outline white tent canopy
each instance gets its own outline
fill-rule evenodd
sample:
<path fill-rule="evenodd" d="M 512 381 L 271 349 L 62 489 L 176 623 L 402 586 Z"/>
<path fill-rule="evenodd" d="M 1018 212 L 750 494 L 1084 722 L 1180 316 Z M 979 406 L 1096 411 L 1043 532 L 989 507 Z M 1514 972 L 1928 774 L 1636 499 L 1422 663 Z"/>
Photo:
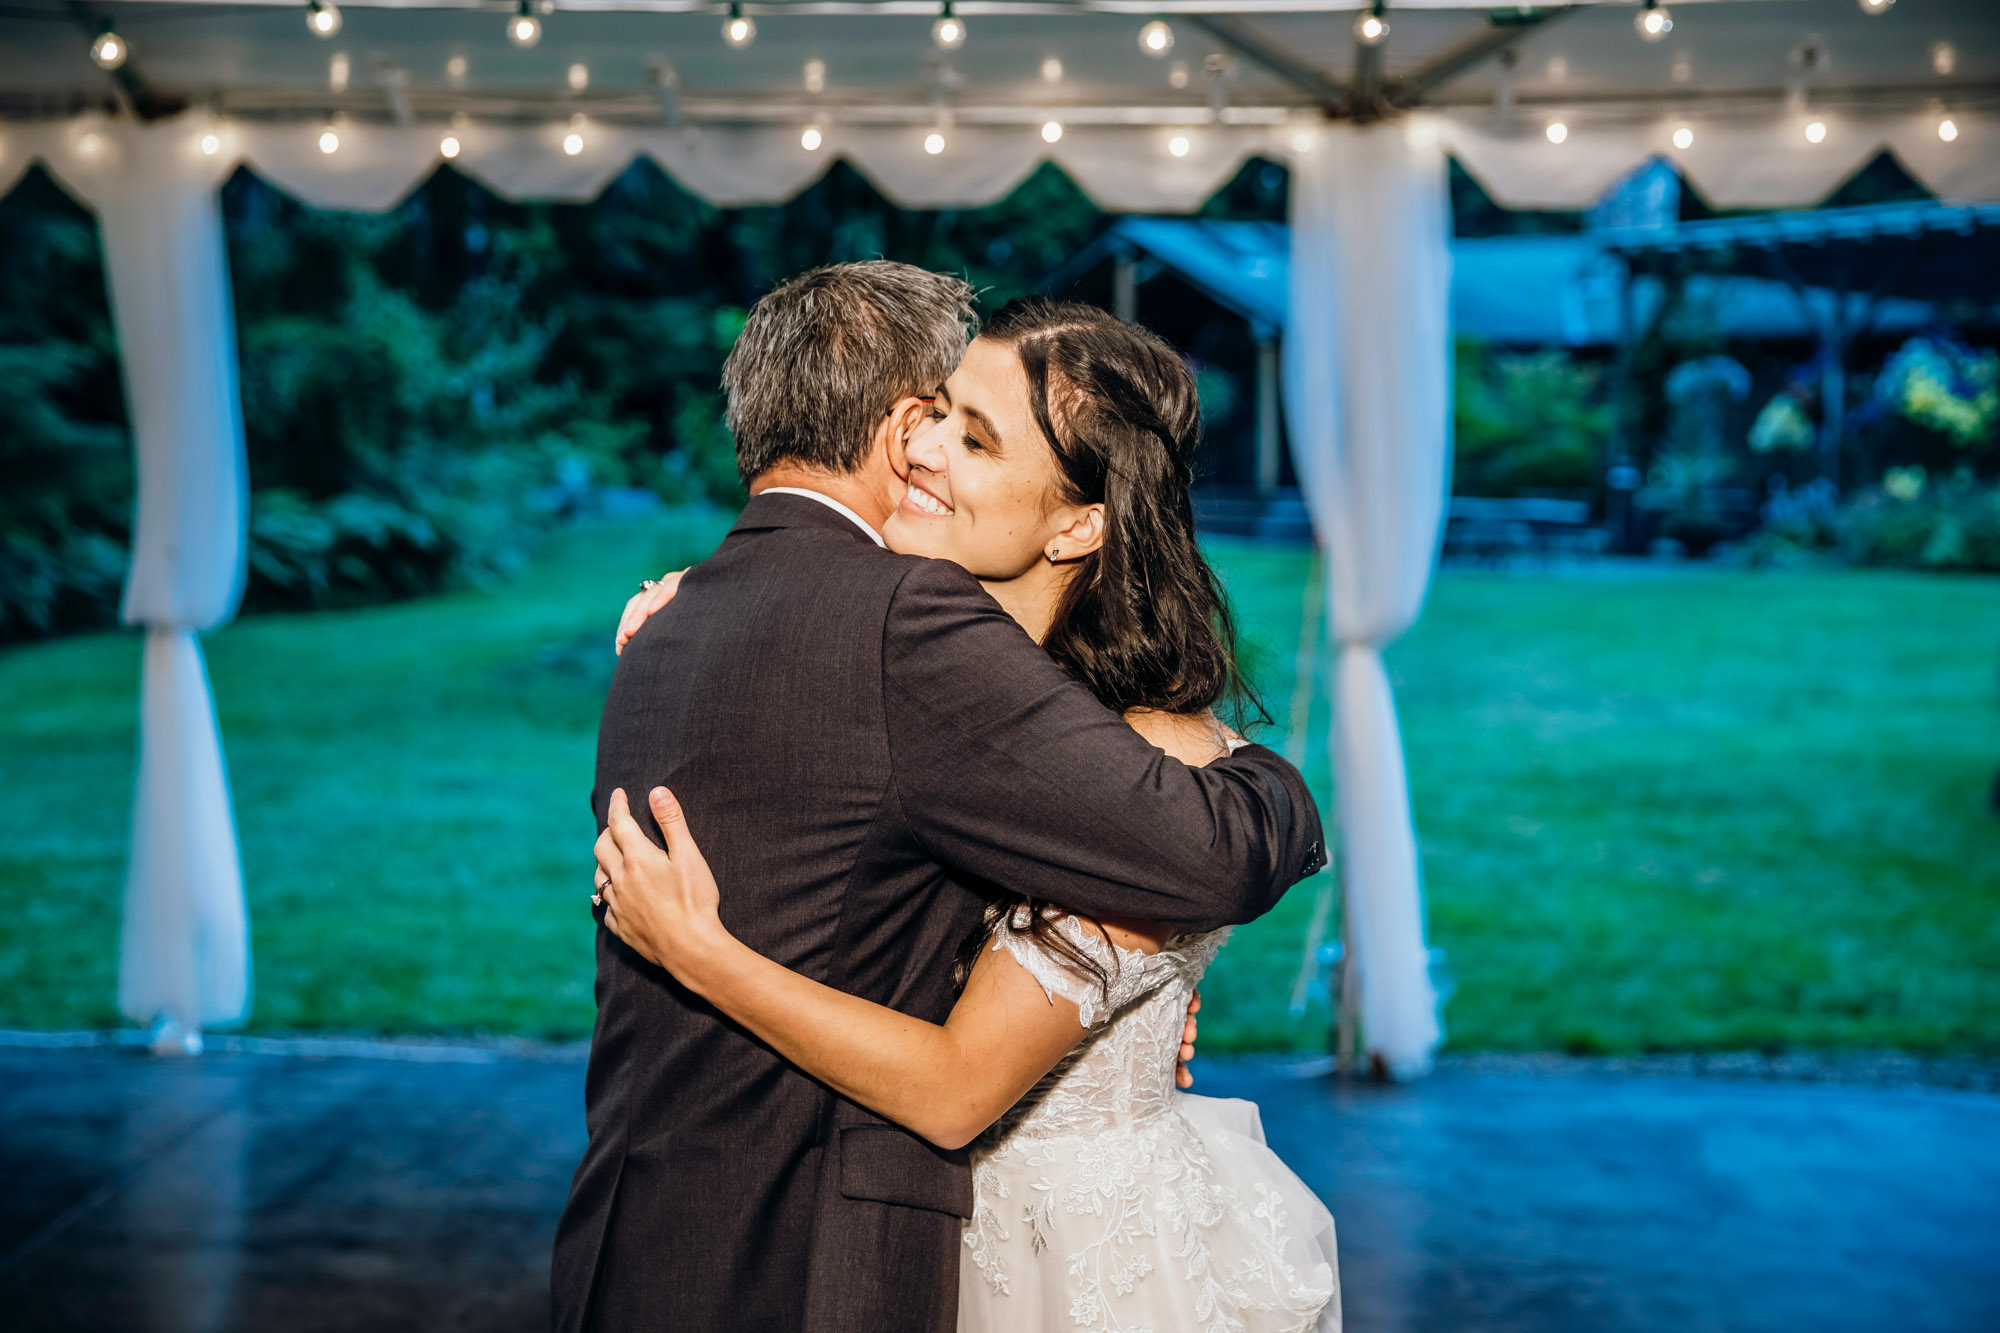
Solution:
<path fill-rule="evenodd" d="M 1336 112 L 1419 104 L 1440 112 L 1444 146 L 1509 207 L 1584 207 L 1646 156 L 1665 153 L 1716 207 L 1811 204 L 1885 147 L 1939 196 L 2000 198 L 1993 117 L 2000 104 L 2000 7 L 1977 0 L 1914 0 L 1876 19 L 1849 0 L 1680 0 L 1675 29 L 1658 44 L 1638 40 L 1631 0 L 1546 9 L 1536 26 L 1498 27 L 1466 0 L 1399 0 L 1376 78 L 1356 80 L 1351 0 L 1097 0 L 1080 4 L 978 0 L 956 6 L 971 35 L 952 53 L 932 44 L 928 0 L 745 5 L 760 27 L 751 45 L 732 49 L 720 33 L 722 6 L 667 0 L 571 0 L 543 16 L 539 43 L 519 49 L 505 35 L 507 7 L 437 0 L 349 0 L 331 39 L 311 35 L 301 5 L 245 0 L 130 0 L 111 9 L 130 55 L 114 80 L 90 61 L 89 36 L 61 0 L 29 0 L 0 24 L 0 129 L 0 190 L 40 154 L 81 193 L 87 107 L 183 108 L 192 144 L 214 132 L 218 172 L 241 160 L 317 207 L 386 209 L 436 168 L 447 133 L 461 145 L 454 165 L 509 198 L 588 200 L 638 154 L 647 154 L 694 192 L 723 205 L 784 201 L 845 156 L 902 206 L 972 206 L 1001 198 L 1044 158 L 1062 165 L 1098 204 L 1119 211 L 1184 211 L 1198 206 L 1251 154 L 1289 160 L 1299 127 Z M 1175 29 L 1173 47 L 1154 59 L 1136 41 L 1142 21 L 1162 11 Z M 1951 143 L 1936 132 L 1947 115 L 1960 131 Z M 330 125 L 340 146 L 328 155 L 318 145 Z M 800 142 L 805 126 L 821 131 L 815 151 Z M 1559 120 L 1568 137 L 1551 145 L 1545 130 Z M 945 149 L 923 151 L 935 130 Z"/>
<path fill-rule="evenodd" d="M 1641 41 L 1631 0 L 1497 12 L 1458 0 L 1397 0 L 1385 45 L 1355 43 L 1356 0 L 966 0 L 962 47 L 935 46 L 929 0 L 802 0 L 741 6 L 758 30 L 747 46 L 723 40 L 723 6 L 674 0 L 567 0 L 537 4 L 538 42 L 509 42 L 509 7 L 472 0 L 349 0 L 331 37 L 308 31 L 305 5 L 245 0 L 127 0 L 104 6 L 130 56 L 111 74 L 91 62 L 91 32 L 65 0 L 21 0 L 0 21 L 0 192 L 37 160 L 99 213 L 139 466 L 139 517 L 125 615 L 150 630 L 121 994 L 128 1015 L 195 1028 L 240 1019 L 249 1000 L 247 929 L 220 743 L 195 635 L 233 615 L 244 562 L 242 438 L 217 187 L 240 164 L 319 207 L 391 208 L 444 160 L 511 199 L 587 200 L 640 155 L 719 205 L 784 201 L 844 157 L 903 206 L 972 206 L 1000 198 L 1046 158 L 1107 210 L 1191 211 L 1257 154 L 1294 167 L 1285 407 L 1329 569 L 1329 625 L 1340 659 L 1335 747 L 1344 874 L 1366 1045 L 1383 1067 L 1402 1076 L 1426 1069 L 1439 1032 L 1425 962 L 1419 870 L 1393 702 L 1379 654 L 1421 611 L 1449 472 L 1449 256 L 1445 156 L 1454 154 L 1504 205 L 1581 208 L 1639 163 L 1664 154 L 1717 206 L 1809 205 L 1885 148 L 1940 196 L 2000 200 L 2000 7 L 1983 0 L 1912 0 L 1874 18 L 1850 0 L 1676 0 L 1665 40 Z M 1172 25 L 1171 49 L 1148 55 L 1137 38 L 1155 18 Z"/>

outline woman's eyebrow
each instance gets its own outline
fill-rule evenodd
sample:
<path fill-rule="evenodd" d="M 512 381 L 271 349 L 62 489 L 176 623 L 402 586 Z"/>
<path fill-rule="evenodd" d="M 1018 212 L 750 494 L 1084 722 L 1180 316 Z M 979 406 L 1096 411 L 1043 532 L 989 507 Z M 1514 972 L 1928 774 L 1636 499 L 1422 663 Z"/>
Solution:
<path fill-rule="evenodd" d="M 967 418 L 980 427 L 985 435 L 989 438 L 991 447 L 997 450 L 1002 446 L 1002 436 L 990 418 L 975 407 L 967 405 L 962 409 Z"/>

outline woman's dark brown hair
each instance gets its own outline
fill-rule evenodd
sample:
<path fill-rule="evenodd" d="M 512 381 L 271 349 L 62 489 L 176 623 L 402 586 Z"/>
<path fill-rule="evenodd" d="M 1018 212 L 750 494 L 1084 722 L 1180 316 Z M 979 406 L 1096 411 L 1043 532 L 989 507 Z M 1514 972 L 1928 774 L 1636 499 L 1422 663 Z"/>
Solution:
<path fill-rule="evenodd" d="M 1201 409 L 1193 377 L 1177 353 L 1157 335 L 1091 306 L 1026 298 L 1007 303 L 982 328 L 979 336 L 1014 348 L 1024 368 L 1036 421 L 1057 462 L 1057 502 L 1069 505 L 1104 504 L 1105 534 L 1101 549 L 1079 559 L 1042 646 L 1109 708 L 1185 714 L 1225 706 L 1241 726 L 1247 715 L 1264 716 L 1235 659 L 1233 620 L 1216 577 L 1196 541 L 1190 488 L 1201 435 Z M 1019 898 L 990 906 L 985 923 L 960 953 L 962 977 L 1003 915 L 1024 905 L 1036 941 L 1106 985 L 1106 971 L 1054 928 L 1049 905 Z"/>

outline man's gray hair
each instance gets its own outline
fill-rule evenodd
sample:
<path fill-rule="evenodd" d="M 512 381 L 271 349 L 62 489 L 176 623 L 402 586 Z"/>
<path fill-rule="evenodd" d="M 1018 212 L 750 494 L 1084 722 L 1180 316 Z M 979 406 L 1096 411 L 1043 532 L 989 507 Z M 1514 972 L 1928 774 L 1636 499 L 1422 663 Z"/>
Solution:
<path fill-rule="evenodd" d="M 838 475 L 860 469 L 876 426 L 902 398 L 932 394 L 962 359 L 974 322 L 971 287 L 962 279 L 901 263 L 877 260 L 819 267 L 791 279 L 757 301 L 724 365 L 722 382 L 728 397 L 727 424 L 735 439 L 738 470 L 744 483 L 785 462 Z"/>

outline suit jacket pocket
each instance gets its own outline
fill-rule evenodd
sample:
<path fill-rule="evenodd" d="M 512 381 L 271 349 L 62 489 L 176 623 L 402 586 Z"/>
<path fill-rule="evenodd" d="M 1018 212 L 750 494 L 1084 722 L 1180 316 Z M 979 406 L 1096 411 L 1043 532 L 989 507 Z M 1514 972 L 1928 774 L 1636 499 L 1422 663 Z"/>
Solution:
<path fill-rule="evenodd" d="M 900 1128 L 883 1122 L 839 1126 L 840 1184 L 842 1194 L 848 1198 L 931 1210 L 965 1218 L 971 1217 L 974 1197 L 971 1171 L 966 1152 L 941 1149 Z"/>

